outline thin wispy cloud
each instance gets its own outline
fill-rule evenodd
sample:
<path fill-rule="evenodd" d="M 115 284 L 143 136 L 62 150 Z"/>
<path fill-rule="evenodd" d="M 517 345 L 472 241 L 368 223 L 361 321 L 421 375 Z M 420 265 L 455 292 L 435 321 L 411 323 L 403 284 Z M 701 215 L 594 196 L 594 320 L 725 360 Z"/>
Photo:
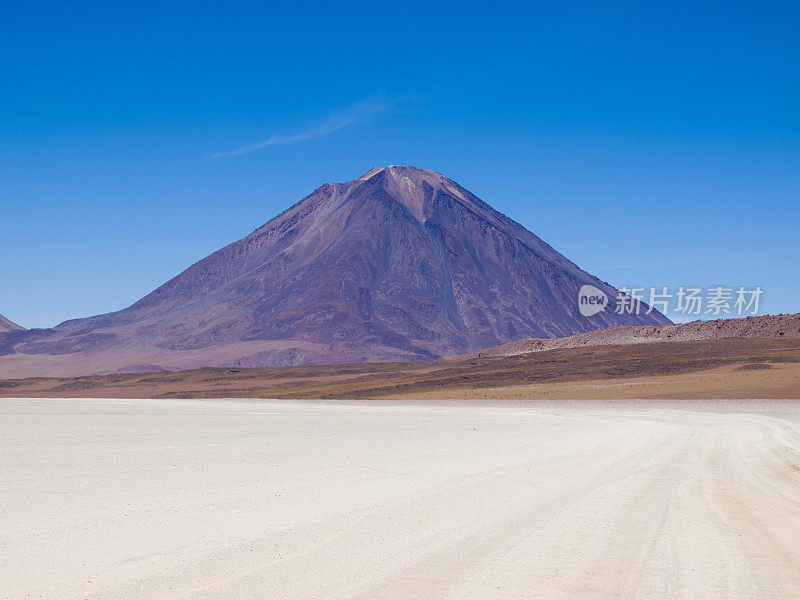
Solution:
<path fill-rule="evenodd" d="M 276 135 L 262 141 L 207 156 L 200 160 L 207 161 L 238 156 L 273 146 L 291 144 L 320 137 L 364 121 L 377 114 L 384 113 L 393 108 L 393 102 L 386 99 L 370 98 L 333 113 L 320 125 L 297 133 L 286 135 Z"/>

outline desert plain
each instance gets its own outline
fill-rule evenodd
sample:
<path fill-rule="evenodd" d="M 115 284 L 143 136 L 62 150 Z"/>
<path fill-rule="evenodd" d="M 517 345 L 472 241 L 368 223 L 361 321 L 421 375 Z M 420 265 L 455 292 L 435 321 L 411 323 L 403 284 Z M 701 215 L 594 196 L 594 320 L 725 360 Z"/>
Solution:
<path fill-rule="evenodd" d="M 0 598 L 13 599 L 424 598 L 688 598 L 795 599 L 800 595 L 800 404 L 796 400 L 486 401 L 385 400 L 353 401 L 9 398 L 0 400 Z"/>

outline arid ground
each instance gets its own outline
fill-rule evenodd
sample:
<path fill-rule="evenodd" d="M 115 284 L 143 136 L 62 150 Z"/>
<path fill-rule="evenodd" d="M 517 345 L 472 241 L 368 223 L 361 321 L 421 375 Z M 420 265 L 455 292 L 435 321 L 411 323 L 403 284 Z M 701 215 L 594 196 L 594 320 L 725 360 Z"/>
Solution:
<path fill-rule="evenodd" d="M 195 398 L 401 399 L 591 399 L 800 398 L 800 337 L 778 337 L 661 342 L 557 349 L 510 356 L 453 359 L 414 363 L 369 363 L 277 368 L 213 368 L 185 371 L 60 378 L 0 379 L 0 396 L 37 397 Z"/>
<path fill-rule="evenodd" d="M 0 399 L 0 597 L 7 599 L 171 599 L 290 598 L 386 599 L 587 598 L 794 599 L 800 597 L 800 407 L 797 401 L 527 402 L 460 403 L 393 401 L 354 402 L 50 399 Z"/>
<path fill-rule="evenodd" d="M 0 412 L 0 598 L 104 599 L 353 598 L 747 598 L 800 598 L 800 337 L 775 338 L 702 340 L 556 349 L 517 355 L 410 363 L 375 363 L 263 369 L 223 369 L 1 381 Z"/>

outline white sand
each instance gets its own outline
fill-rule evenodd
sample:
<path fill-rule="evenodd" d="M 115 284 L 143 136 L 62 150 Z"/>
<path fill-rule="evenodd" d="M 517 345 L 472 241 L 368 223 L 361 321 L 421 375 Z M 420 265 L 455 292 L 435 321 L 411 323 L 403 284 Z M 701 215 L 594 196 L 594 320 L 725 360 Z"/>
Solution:
<path fill-rule="evenodd" d="M 344 599 L 657 598 L 800 598 L 800 402 L 765 407 L 740 403 L 721 412 L 700 404 L 671 408 L 638 405 L 514 406 L 331 405 L 287 402 L 103 400 L 0 400 L 0 598 L 213 599 L 340 598 Z"/>

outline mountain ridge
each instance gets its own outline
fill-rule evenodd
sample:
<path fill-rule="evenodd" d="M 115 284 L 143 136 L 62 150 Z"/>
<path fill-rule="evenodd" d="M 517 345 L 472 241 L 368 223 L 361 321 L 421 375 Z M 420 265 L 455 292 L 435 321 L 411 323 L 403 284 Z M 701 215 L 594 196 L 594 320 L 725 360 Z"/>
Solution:
<path fill-rule="evenodd" d="M 444 358 L 441 360 L 461 360 L 484 359 L 517 356 L 545 351 L 586 347 L 639 344 L 658 342 L 680 342 L 710 340 L 770 338 L 800 338 L 800 313 L 794 314 L 764 315 L 752 315 L 748 317 L 701 320 L 657 326 L 637 326 L 631 325 L 606 327 L 562 338 L 543 339 L 539 338 L 527 338 L 468 354 Z"/>

